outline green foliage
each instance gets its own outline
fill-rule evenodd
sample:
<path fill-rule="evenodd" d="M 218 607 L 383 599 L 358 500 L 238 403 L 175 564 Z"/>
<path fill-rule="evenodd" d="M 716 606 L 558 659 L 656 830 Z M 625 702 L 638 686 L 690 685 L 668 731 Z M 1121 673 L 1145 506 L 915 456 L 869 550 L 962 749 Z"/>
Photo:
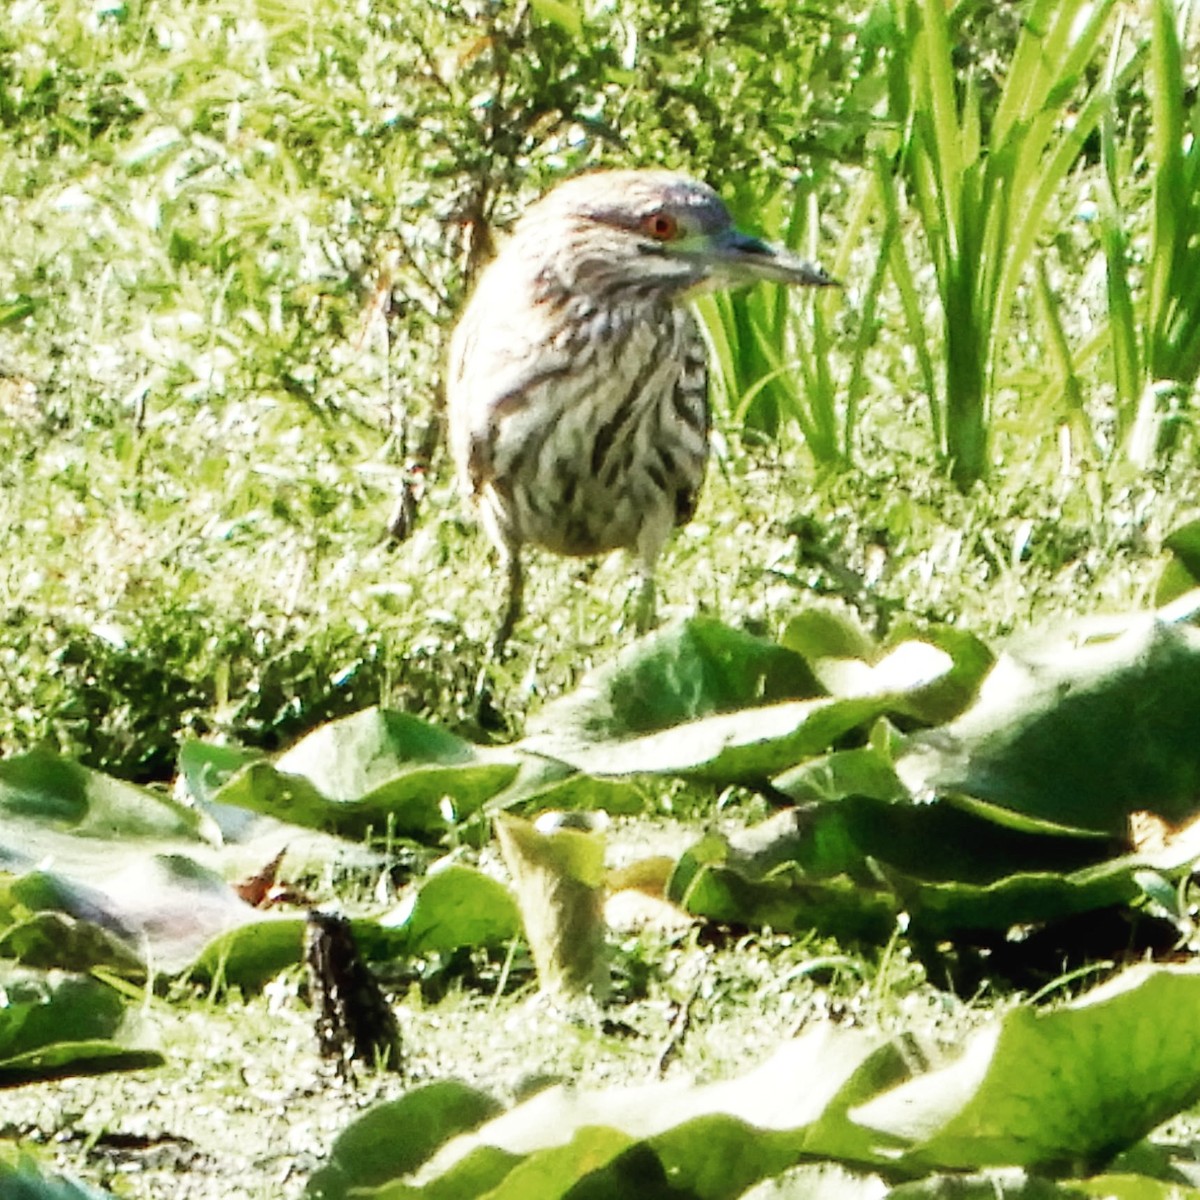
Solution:
<path fill-rule="evenodd" d="M 1077 99 L 1089 65 L 1104 37 L 1112 5 L 1057 4 L 1047 0 L 1029 5 L 1003 89 L 985 123 L 977 83 L 969 77 L 959 92 L 951 51 L 951 28 L 944 4 L 911 2 L 897 8 L 893 52 L 907 79 L 907 92 L 892 98 L 903 106 L 894 114 L 904 128 L 903 171 L 936 273 L 945 345 L 943 384 L 929 399 L 934 411 L 933 426 L 956 483 L 966 489 L 990 471 L 989 430 L 995 370 L 1017 287 L 1042 231 L 1048 207 L 1102 116 L 1107 97 L 1100 87 Z M 913 343 L 926 340 L 912 303 L 906 303 Z M 908 289 L 909 270 L 901 267 L 902 288 Z M 904 253 L 896 241 L 893 254 Z"/>
<path fill-rule="evenodd" d="M 76 1075 L 98 1074 L 110 1071 L 139 1070 L 160 1065 L 164 1059 L 157 1051 L 132 1047 L 121 1034 L 126 1021 L 126 1006 L 118 991 L 92 978 L 57 971 L 41 972 L 6 963 L 0 969 L 0 984 L 5 1000 L 0 1012 L 0 1088 Z"/>
<path fill-rule="evenodd" d="M 1104 141 L 1103 233 L 1106 255 L 1114 372 L 1120 408 L 1118 432 L 1134 465 L 1144 468 L 1177 444 L 1187 396 L 1200 374 L 1200 294 L 1195 283 L 1200 266 L 1200 150 L 1194 104 L 1187 98 L 1183 62 L 1185 42 L 1192 20 L 1192 4 L 1161 0 L 1152 6 L 1148 80 L 1151 93 L 1150 133 L 1146 161 L 1151 187 L 1149 242 L 1144 255 L 1145 284 L 1135 301 L 1133 282 L 1136 261 L 1127 234 L 1115 122 L 1116 99 L 1113 95 Z"/>

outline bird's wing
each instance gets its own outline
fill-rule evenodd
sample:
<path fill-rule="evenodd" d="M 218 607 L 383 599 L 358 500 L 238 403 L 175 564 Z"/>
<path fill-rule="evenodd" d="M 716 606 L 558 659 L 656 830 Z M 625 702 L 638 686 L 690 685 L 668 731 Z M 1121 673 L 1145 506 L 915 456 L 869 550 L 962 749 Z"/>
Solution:
<path fill-rule="evenodd" d="M 707 448 L 711 426 L 711 412 L 708 395 L 709 375 L 705 343 L 693 317 L 688 313 L 689 328 L 685 331 L 686 343 L 683 366 L 676 381 L 673 397 L 673 408 L 678 419 L 696 432 Z M 702 467 L 697 474 L 695 486 L 680 489 L 676 494 L 676 525 L 684 525 L 693 518 L 698 504 L 703 475 Z"/>
<path fill-rule="evenodd" d="M 501 426 L 509 418 L 521 412 L 543 386 L 572 371 L 570 355 L 549 350 L 543 341 L 540 345 L 528 329 L 519 329 L 502 319 L 485 327 L 465 319 L 453 338 L 448 385 L 448 402 L 452 451 L 461 477 L 476 495 L 493 477 L 493 454 Z"/>

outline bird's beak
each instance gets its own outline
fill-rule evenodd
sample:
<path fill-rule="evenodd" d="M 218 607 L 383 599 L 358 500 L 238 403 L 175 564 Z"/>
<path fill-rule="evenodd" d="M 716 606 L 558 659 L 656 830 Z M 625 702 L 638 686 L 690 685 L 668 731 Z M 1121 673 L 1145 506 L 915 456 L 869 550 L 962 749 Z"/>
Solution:
<path fill-rule="evenodd" d="M 684 251 L 692 253 L 709 267 L 712 283 L 720 288 L 764 280 L 790 285 L 826 287 L 841 285 L 820 267 L 803 259 L 786 248 L 742 233 L 734 228 L 706 238 L 704 244 Z"/>

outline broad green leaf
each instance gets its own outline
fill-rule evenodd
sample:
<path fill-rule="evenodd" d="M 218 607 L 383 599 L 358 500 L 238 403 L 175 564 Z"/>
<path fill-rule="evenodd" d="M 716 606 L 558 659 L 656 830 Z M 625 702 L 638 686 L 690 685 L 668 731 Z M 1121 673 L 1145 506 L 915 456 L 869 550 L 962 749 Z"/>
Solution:
<path fill-rule="evenodd" d="M 859 1031 L 819 1027 L 784 1045 L 760 1066 L 737 1078 L 707 1085 L 671 1082 L 587 1092 L 554 1085 L 473 1132 L 450 1142 L 394 1195 L 515 1197 L 534 1194 L 550 1200 L 557 1196 L 662 1195 L 663 1177 L 670 1180 L 671 1193 L 704 1198 L 735 1197 L 756 1181 L 779 1173 L 801 1156 L 805 1130 L 873 1052 L 879 1040 Z M 531 1179 L 539 1183 L 536 1193 L 524 1186 Z M 472 1185 L 482 1175 L 486 1188 Z"/>
<path fill-rule="evenodd" d="M 127 1016 L 124 1003 L 117 991 L 89 977 L 56 971 L 44 972 L 0 965 L 0 1088 L 41 1080 L 161 1065 L 161 1055 L 122 1044 L 120 1037 Z"/>
<path fill-rule="evenodd" d="M 867 1131 L 851 1119 L 850 1112 L 877 1096 L 929 1070 L 940 1061 L 934 1048 L 911 1034 L 903 1034 L 877 1046 L 863 1058 L 830 1099 L 823 1112 L 805 1133 L 804 1148 L 806 1156 L 840 1161 L 858 1165 L 887 1164 L 892 1154 L 904 1147 L 899 1138 L 890 1146 L 876 1131 Z"/>
<path fill-rule="evenodd" d="M 407 714 L 373 707 L 318 727 L 276 760 L 280 772 L 304 776 L 330 798 L 344 801 L 358 798 L 392 782 L 398 774 L 414 767 L 474 765 L 481 759 L 477 748 L 445 730 Z"/>
<path fill-rule="evenodd" d="M 371 1162 L 377 1197 L 540 1198 L 691 1196 L 703 1200 L 731 1200 L 759 1182 L 752 1195 L 856 1200 L 890 1195 L 942 1199 L 996 1195 L 1028 1200 L 1110 1195 L 1161 1200 L 1157 1180 L 1108 1175 L 1091 1181 L 1059 1180 L 1062 1171 L 1103 1161 L 1200 1097 L 1200 970 L 1180 968 L 1135 968 L 1069 1004 L 1049 1012 L 1022 1005 L 977 1029 L 957 1051 L 905 1036 L 890 1041 L 845 1027 L 815 1026 L 751 1071 L 722 1083 L 698 1085 L 679 1081 L 597 1091 L 552 1087 L 468 1132 L 446 1138 L 422 1132 L 417 1093 L 369 1114 L 354 1127 L 355 1161 Z M 816 1160 L 844 1164 L 858 1172 L 835 1171 L 818 1192 L 803 1191 L 798 1165 Z M 418 1106 L 415 1142 L 406 1148 L 393 1137 L 410 1103 Z M 873 1171 L 888 1178 L 913 1180 L 885 1192 Z M 310 1191 L 310 1196 L 341 1197 L 343 1191 Z M 472 1123 L 450 1119 L 456 1133 Z"/>
<path fill-rule="evenodd" d="M 720 783 L 731 782 L 757 783 L 783 772 L 800 761 L 828 749 L 832 743 L 850 731 L 868 725 L 892 709 L 892 697 L 869 697 L 860 699 L 800 701 L 746 709 L 692 721 L 643 736 L 606 740 L 564 731 L 557 734 L 533 735 L 520 745 L 529 752 L 543 753 L 597 776 L 651 774 L 681 775 Z"/>
<path fill-rule="evenodd" d="M 0 846 L 21 853 L 28 849 L 17 827 L 29 824 L 92 838 L 200 840 L 203 828 L 203 816 L 163 795 L 130 784 L 82 766 L 42 748 L 0 761 L 0 813 L 5 817 L 5 829 L 0 832 Z"/>
<path fill-rule="evenodd" d="M 518 769 L 515 760 L 506 754 L 485 752 L 443 730 L 404 714 L 372 708 L 320 727 L 272 764 L 264 761 L 248 763 L 213 794 L 213 802 L 245 808 L 288 823 L 356 838 L 372 832 L 430 837 L 442 833 L 456 820 L 470 813 L 512 781 Z"/>
<path fill-rule="evenodd" d="M 1013 822 L 1121 834 L 1132 811 L 1149 810 L 1175 822 L 1192 813 L 1200 787 L 1200 630 L 1147 618 L 1131 620 L 1117 636 L 1079 646 L 1065 639 L 1025 650 L 1022 657 L 1004 656 L 987 679 L 974 706 L 946 728 L 914 736 L 897 761 L 897 772 L 915 795 L 923 792 L 958 793 L 996 807 L 998 820 L 1007 812 Z"/>
<path fill-rule="evenodd" d="M 831 658 L 870 660 L 875 654 L 877 647 L 856 618 L 846 611 L 813 606 L 805 609 L 788 620 L 780 639 L 780 644 L 809 661 Z"/>
<path fill-rule="evenodd" d="M 1163 541 L 1164 548 L 1170 551 L 1172 556 L 1165 567 L 1155 594 L 1156 603 L 1160 605 L 1170 602 L 1200 585 L 1200 518 L 1186 523 L 1172 531 Z"/>
<path fill-rule="evenodd" d="M 972 1035 L 955 1063 L 892 1090 L 851 1112 L 852 1119 L 869 1130 L 904 1139 L 910 1145 L 901 1165 L 916 1174 L 931 1169 L 968 1169 L 991 1165 L 1080 1170 L 1101 1165 L 1168 1118 L 1200 1099 L 1200 971 L 1190 968 L 1138 968 L 1131 969 L 1066 1006 L 1047 1012 L 1019 1007 Z"/>
<path fill-rule="evenodd" d="M 124 1003 L 116 991 L 85 976 L 57 972 L 41 973 L 7 966 L 0 973 L 4 1001 L 0 1009 L 0 1057 L 6 1059 L 60 1040 L 84 1041 L 110 1037 L 124 1021 Z"/>
<path fill-rule="evenodd" d="M 1135 873 L 1152 865 L 1175 871 L 1185 870 L 1199 849 L 1181 843 L 1163 856 L 1108 858 L 1112 847 L 1103 840 L 1052 836 L 1009 829 L 947 803 L 919 805 L 882 801 L 860 794 L 814 810 L 789 810 L 728 839 L 710 832 L 680 858 L 667 893 L 687 910 L 717 921 L 800 932 L 811 928 L 829 934 L 881 941 L 891 935 L 897 913 L 907 909 L 915 931 L 935 937 L 975 929 L 1004 929 L 1021 922 L 1050 920 L 1083 910 L 1128 901 L 1139 894 Z"/>
<path fill-rule="evenodd" d="M 249 920 L 210 939 L 187 969 L 187 975 L 199 981 L 256 991 L 281 971 L 302 961 L 306 919 L 290 915 L 257 913 L 248 909 Z"/>
<path fill-rule="evenodd" d="M 487 1095 L 455 1080 L 445 1080 L 414 1089 L 400 1099 L 377 1105 L 347 1127 L 333 1143 L 328 1164 L 311 1178 L 305 1193 L 309 1200 L 342 1200 L 352 1188 L 373 1187 L 412 1172 L 455 1135 L 469 1131 L 497 1115 L 501 1106 Z M 405 1132 L 403 1137 L 394 1136 L 399 1128 Z"/>
<path fill-rule="evenodd" d="M 223 841 L 228 843 L 244 841 L 262 821 L 261 815 L 242 808 L 216 802 L 215 798 L 220 789 L 242 768 L 251 763 L 263 761 L 265 757 L 262 753 L 237 746 L 222 745 L 191 739 L 183 743 L 178 758 L 178 779 L 195 804 L 211 817 L 220 830 Z"/>
<path fill-rule="evenodd" d="M 501 945 L 519 934 L 521 925 L 516 902 L 510 890 L 500 881 L 473 868 L 457 863 L 449 863 L 433 868 L 403 903 L 390 914 L 380 919 L 379 926 L 386 932 L 393 955 L 403 952 L 413 955 L 450 952 L 464 946 L 480 947 Z"/>
<path fill-rule="evenodd" d="M 744 1194 L 743 1200 L 884 1200 L 892 1193 L 880 1176 L 853 1172 L 835 1163 L 804 1163 L 760 1184 Z"/>
<path fill-rule="evenodd" d="M 32 914 L 5 927 L 0 920 L 0 959 L 11 959 L 23 965 L 45 969 L 56 967 L 80 972 L 101 966 L 118 975 L 133 979 L 145 978 L 146 965 L 133 947 L 102 926 L 55 911 L 44 911 Z"/>
<path fill-rule="evenodd" d="M 897 775 L 890 754 L 872 744 L 861 748 L 836 751 L 813 758 L 783 773 L 771 781 L 774 789 L 797 802 L 818 801 L 838 801 L 853 796 L 864 796 L 891 802 L 907 800 L 910 795 Z"/>
<path fill-rule="evenodd" d="M 994 654 L 979 638 L 967 631 L 948 626 L 936 626 L 918 631 L 908 629 L 900 622 L 892 631 L 891 655 L 901 646 L 929 646 L 944 653 L 950 660 L 949 669 L 926 679 L 914 678 L 906 688 L 904 713 L 930 724 L 939 724 L 955 718 L 973 701 L 983 681 L 994 664 Z"/>
<path fill-rule="evenodd" d="M 843 698 L 860 694 L 904 693 L 903 713 L 927 723 L 939 723 L 955 717 L 968 705 L 994 660 L 990 651 L 980 640 L 965 631 L 942 626 L 918 631 L 898 624 L 886 644 L 877 647 L 848 616 L 814 607 L 791 619 L 780 642 L 804 656 L 820 683 L 831 695 Z"/>
<path fill-rule="evenodd" d="M 529 733 L 556 741 L 608 741 L 652 733 L 717 714 L 788 700 L 814 698 L 824 693 L 801 656 L 773 642 L 737 631 L 708 618 L 693 618 L 641 639 L 621 652 L 614 660 L 588 673 L 574 693 L 548 704 L 529 721 Z"/>
<path fill-rule="evenodd" d="M 396 909 L 379 919 L 355 918 L 351 926 L 363 956 L 373 961 L 391 961 L 406 955 L 447 954 L 461 947 L 489 947 L 503 944 L 519 934 L 520 923 L 514 898 L 502 883 L 475 869 L 456 863 L 434 868 Z M 187 967 L 190 977 L 255 991 L 283 969 L 301 961 L 305 934 L 305 918 L 285 913 L 263 912 L 245 906 L 241 921 L 231 920 L 230 927 L 210 939 Z"/>
<path fill-rule="evenodd" d="M 191 966 L 208 942 L 218 941 L 210 957 L 214 966 L 225 946 L 236 943 L 237 982 L 247 984 L 255 971 L 244 962 L 249 948 L 272 936 L 267 933 L 242 933 L 243 927 L 280 921 L 278 914 L 259 911 L 242 901 L 221 876 L 184 855 L 131 855 L 125 868 L 105 879 L 103 889 L 87 887 L 70 878 L 43 871 L 9 877 L 0 882 L 0 952 L 30 963 L 79 970 L 98 965 L 139 979 L 151 965 L 157 973 L 174 974 Z M 296 961 L 299 939 L 287 962 Z"/>
<path fill-rule="evenodd" d="M 568 764 L 536 756 L 526 756 L 522 760 L 517 774 L 512 783 L 488 802 L 485 809 L 490 812 L 513 810 L 527 814 L 551 809 L 570 811 L 605 811 L 611 814 L 630 815 L 645 811 L 648 800 L 646 787 L 633 779 L 603 779 L 580 773 Z"/>
<path fill-rule="evenodd" d="M 668 886 L 667 897 L 687 911 L 717 922 L 796 933 L 816 930 L 830 936 L 879 943 L 886 941 L 895 927 L 899 909 L 898 900 L 880 888 L 863 887 L 844 873 L 808 878 L 799 868 L 782 865 L 760 874 L 747 872 L 742 863 L 730 864 L 728 842 L 713 833 L 689 849 L 676 868 Z"/>
<path fill-rule="evenodd" d="M 845 669 L 839 672 L 833 660 L 823 660 L 819 668 L 833 671 L 840 696 L 823 696 L 812 671 L 799 654 L 704 619 L 695 619 L 637 643 L 610 664 L 589 674 L 575 693 L 549 705 L 530 724 L 531 734 L 517 747 L 527 753 L 548 756 L 595 776 L 621 777 L 642 774 L 679 774 L 716 782 L 759 783 L 826 749 L 845 734 L 891 712 L 919 716 L 930 681 L 953 668 L 953 657 L 930 644 L 913 644 L 925 657 L 920 671 L 897 674 L 853 660 L 840 660 Z M 939 660 L 931 675 L 928 656 Z"/>
<path fill-rule="evenodd" d="M 263 757 L 262 753 L 237 746 L 224 745 L 189 738 L 181 747 L 178 759 L 179 776 L 191 797 L 198 802 L 210 802 L 223 784 L 242 767 Z"/>
<path fill-rule="evenodd" d="M 1200 1200 L 1200 1187 L 1185 1185 L 1175 1180 L 1162 1180 L 1138 1175 L 1113 1173 L 1097 1176 L 1071 1184 L 1076 1194 L 1098 1200 Z"/>
<path fill-rule="evenodd" d="M 586 1126 L 577 1130 L 568 1143 L 531 1154 L 515 1164 L 488 1195 L 494 1200 L 515 1200 L 535 1196 L 549 1200 L 569 1194 L 578 1200 L 596 1200 L 617 1196 L 633 1198 L 677 1192 L 669 1185 L 662 1162 L 656 1154 L 630 1134 L 604 1126 Z"/>
<path fill-rule="evenodd" d="M 165 1059 L 159 1051 L 122 1045 L 112 1041 L 97 1039 L 88 1041 L 57 1041 L 23 1054 L 0 1060 L 0 1087 L 13 1087 L 65 1078 L 104 1074 L 119 1071 L 141 1071 L 164 1065 Z"/>

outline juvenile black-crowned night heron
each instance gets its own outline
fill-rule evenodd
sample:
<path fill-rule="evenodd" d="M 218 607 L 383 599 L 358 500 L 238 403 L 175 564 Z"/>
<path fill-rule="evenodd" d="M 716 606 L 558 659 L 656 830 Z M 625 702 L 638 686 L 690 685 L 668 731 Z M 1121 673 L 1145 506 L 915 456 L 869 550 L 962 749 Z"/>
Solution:
<path fill-rule="evenodd" d="M 635 553 L 643 583 L 636 622 L 643 631 L 654 621 L 654 565 L 672 528 L 693 516 L 707 461 L 710 423 L 704 343 L 686 301 L 698 292 L 760 281 L 822 286 L 833 282 L 819 267 L 736 229 L 722 200 L 710 187 L 686 176 L 661 170 L 608 170 L 581 175 L 558 185 L 524 214 L 497 258 L 485 269 L 452 337 L 447 390 L 450 441 L 461 484 L 474 499 L 507 572 L 508 594 L 495 635 L 494 652 L 502 650 L 521 611 L 523 578 L 520 551 L 527 542 L 566 556 L 594 556 L 624 547 Z"/>

